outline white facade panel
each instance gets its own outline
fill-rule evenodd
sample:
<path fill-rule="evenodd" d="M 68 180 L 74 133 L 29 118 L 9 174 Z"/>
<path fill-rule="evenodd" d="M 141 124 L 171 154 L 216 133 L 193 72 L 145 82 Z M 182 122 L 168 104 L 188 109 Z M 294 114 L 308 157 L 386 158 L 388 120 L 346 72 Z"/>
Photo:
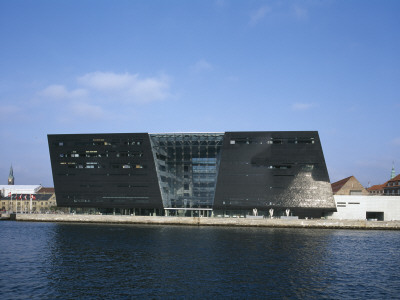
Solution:
<path fill-rule="evenodd" d="M 326 217 L 329 219 L 340 219 L 361 220 L 365 220 L 367 217 L 367 212 L 372 212 L 383 213 L 384 221 L 400 220 L 400 196 L 372 196 L 350 195 L 334 195 L 334 199 L 337 207 L 337 212 L 331 213 Z"/>

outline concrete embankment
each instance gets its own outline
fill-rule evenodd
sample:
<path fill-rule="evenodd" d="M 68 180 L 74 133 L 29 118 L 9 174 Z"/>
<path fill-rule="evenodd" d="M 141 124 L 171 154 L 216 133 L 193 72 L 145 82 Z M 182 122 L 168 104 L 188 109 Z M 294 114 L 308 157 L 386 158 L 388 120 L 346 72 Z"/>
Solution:
<path fill-rule="evenodd" d="M 49 214 L 11 214 L 11 220 L 21 221 L 50 222 L 64 222 L 87 223 L 108 223 L 131 224 L 177 225 L 206 226 L 223 226 L 262 227 L 299 228 L 330 228 L 353 229 L 369 229 L 392 230 L 400 230 L 400 221 L 377 221 L 355 220 L 336 220 L 314 219 L 310 220 L 294 219 L 261 219 L 239 218 L 210 218 L 188 217 L 170 217 L 138 216 L 108 215 Z"/>

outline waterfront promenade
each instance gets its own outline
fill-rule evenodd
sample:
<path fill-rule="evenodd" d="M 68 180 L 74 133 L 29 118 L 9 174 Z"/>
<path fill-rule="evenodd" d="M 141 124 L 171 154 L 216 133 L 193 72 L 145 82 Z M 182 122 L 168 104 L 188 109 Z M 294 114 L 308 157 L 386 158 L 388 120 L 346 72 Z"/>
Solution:
<path fill-rule="evenodd" d="M 285 219 L 243 218 L 224 218 L 192 217 L 167 217 L 145 216 L 109 215 L 60 214 L 11 214 L 11 220 L 19 221 L 42 222 L 62 222 L 85 223 L 104 223 L 127 224 L 175 225 L 206 226 L 223 226 L 262 227 L 291 228 L 329 228 L 352 229 L 367 229 L 390 230 L 400 230 L 400 221 L 378 221 L 356 220 L 308 219 L 309 220 L 299 219 Z"/>

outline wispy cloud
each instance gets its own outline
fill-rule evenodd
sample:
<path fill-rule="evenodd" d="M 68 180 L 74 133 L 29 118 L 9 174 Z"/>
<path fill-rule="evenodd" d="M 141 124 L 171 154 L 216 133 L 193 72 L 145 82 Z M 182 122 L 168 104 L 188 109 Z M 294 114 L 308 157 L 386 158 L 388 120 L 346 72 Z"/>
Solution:
<path fill-rule="evenodd" d="M 142 105 L 157 101 L 161 101 L 172 97 L 170 90 L 170 80 L 168 76 L 162 75 L 151 77 L 144 77 L 137 74 L 124 73 L 104 72 L 97 71 L 85 74 L 77 77 L 75 86 L 71 88 L 61 84 L 54 84 L 46 87 L 38 93 L 40 101 L 45 101 L 47 105 L 53 105 L 52 109 L 57 119 L 63 122 L 80 119 L 101 120 L 119 119 L 135 110 L 137 105 Z"/>
<path fill-rule="evenodd" d="M 39 93 L 42 97 L 43 96 L 56 99 L 71 98 L 82 97 L 86 95 L 87 91 L 83 89 L 77 89 L 69 91 L 65 86 L 61 85 L 50 85 L 43 90 Z"/>
<path fill-rule="evenodd" d="M 154 101 L 163 100 L 171 96 L 170 91 L 170 80 L 167 76 L 163 75 L 156 77 L 141 78 L 138 74 L 131 74 L 127 73 L 121 74 L 109 72 L 91 72 L 77 78 L 78 87 L 74 89 L 69 89 L 63 85 L 56 84 L 48 86 L 39 92 L 39 96 L 54 99 L 77 99 L 96 97 L 96 101 L 103 99 L 111 99 L 115 102 L 120 101 L 134 103 L 146 103 Z"/>
<path fill-rule="evenodd" d="M 114 97 L 120 97 L 122 100 L 131 102 L 140 103 L 153 102 L 151 101 L 163 100 L 170 96 L 169 88 L 170 89 L 169 78 L 165 75 L 154 77 L 140 78 L 139 74 L 132 74 L 126 73 L 122 74 L 118 74 L 110 72 L 92 72 L 78 78 L 78 82 L 87 88 L 89 88 L 96 92 L 102 92 L 113 93 Z"/>
<path fill-rule="evenodd" d="M 271 8 L 267 6 L 262 6 L 257 10 L 251 13 L 250 16 L 250 22 L 249 20 L 250 25 L 254 25 L 260 22 L 266 15 L 268 13 L 271 11 Z"/>
<path fill-rule="evenodd" d="M 123 74 L 118 74 L 110 72 L 92 72 L 82 76 L 77 79 L 79 83 L 85 86 L 96 89 L 100 90 L 119 89 L 124 89 L 128 87 L 131 83 L 137 79 L 137 75 L 131 75 L 127 73 Z"/>
<path fill-rule="evenodd" d="M 315 106 L 314 104 L 310 103 L 294 103 L 291 105 L 291 109 L 295 111 L 303 111 L 308 110 Z"/>
<path fill-rule="evenodd" d="M 198 61 L 191 67 L 191 69 L 192 71 L 198 73 L 200 72 L 212 70 L 213 68 L 212 64 L 207 61 L 203 59 L 202 59 Z"/>

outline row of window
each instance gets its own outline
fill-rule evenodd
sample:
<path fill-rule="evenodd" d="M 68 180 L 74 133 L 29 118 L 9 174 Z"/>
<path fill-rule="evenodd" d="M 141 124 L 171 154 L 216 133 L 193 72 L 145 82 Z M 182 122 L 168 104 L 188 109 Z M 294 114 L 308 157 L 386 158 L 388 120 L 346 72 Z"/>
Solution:
<path fill-rule="evenodd" d="M 394 189 L 390 190 L 385 190 L 384 194 L 388 194 L 386 195 L 393 194 L 391 195 L 399 194 L 400 196 L 400 189 Z"/>
<path fill-rule="evenodd" d="M 400 181 L 391 181 L 393 182 L 388 182 L 387 186 L 396 186 L 400 185 Z"/>
<path fill-rule="evenodd" d="M 49 202 L 44 201 L 40 202 L 32 202 L 33 209 L 34 208 L 38 205 L 43 206 L 52 206 L 56 204 L 55 202 Z M 10 203 L 6 204 L 6 202 L 2 202 L 2 208 L 5 209 L 7 204 L 8 208 L 13 207 L 15 208 L 15 205 L 12 203 Z M 21 203 L 19 201 L 17 204 L 18 211 L 21 207 Z M 22 204 L 22 207 L 26 207 L 26 208 L 30 205 L 26 204 Z"/>
<path fill-rule="evenodd" d="M 149 186 L 147 185 L 140 185 L 122 184 L 117 184 L 116 187 L 123 188 L 146 188 Z M 80 187 L 87 188 L 99 188 L 104 187 L 104 185 L 94 184 L 81 184 Z M 108 186 L 107 184 L 107 188 L 110 188 L 109 184 Z"/>
<path fill-rule="evenodd" d="M 103 165 L 97 162 L 75 163 L 77 162 L 60 162 L 60 165 L 62 165 L 72 169 L 92 169 L 107 168 Z M 119 164 L 113 163 L 115 164 L 111 164 L 111 168 L 116 169 L 122 168 L 125 169 L 132 169 L 130 168 L 139 169 L 146 168 L 146 166 L 141 164 L 135 164 L 127 163 Z"/>
<path fill-rule="evenodd" d="M 89 151 L 72 151 L 64 153 L 60 153 L 58 157 L 64 158 L 73 157 L 71 158 L 87 157 L 85 158 L 96 157 L 141 157 L 143 156 L 143 152 L 136 152 L 138 151 L 132 152 L 128 151 L 112 152 L 108 152 L 108 151 L 101 153 L 95 150 L 91 150 Z"/>
<path fill-rule="evenodd" d="M 59 146 L 60 147 L 67 145 L 84 146 L 107 146 L 118 145 L 135 146 L 139 146 L 143 144 L 143 140 L 126 140 L 114 139 L 110 141 L 111 140 L 99 139 L 94 139 L 90 141 L 59 141 L 54 143 L 55 146 Z"/>
<path fill-rule="evenodd" d="M 148 174 L 140 173 L 94 173 L 89 176 L 145 176 Z M 87 174 L 83 173 L 79 174 L 71 173 L 58 173 L 57 176 L 74 176 L 78 175 L 78 176 L 82 175 L 83 176 L 87 176 Z"/>
<path fill-rule="evenodd" d="M 272 138 L 268 140 L 258 140 L 246 138 L 233 138 L 230 140 L 230 144 L 314 144 L 315 141 L 314 138 Z"/>

